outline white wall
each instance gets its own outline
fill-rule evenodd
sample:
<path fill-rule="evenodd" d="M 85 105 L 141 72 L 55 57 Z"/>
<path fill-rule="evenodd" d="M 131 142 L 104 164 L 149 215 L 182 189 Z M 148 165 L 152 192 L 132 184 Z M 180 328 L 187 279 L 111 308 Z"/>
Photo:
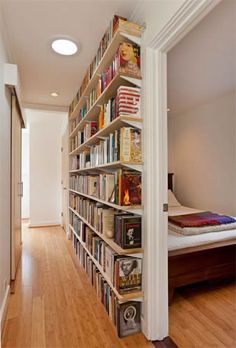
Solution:
<path fill-rule="evenodd" d="M 6 292 L 6 285 L 8 285 L 10 281 L 10 130 L 11 116 L 10 109 L 10 96 L 8 91 L 3 82 L 3 75 L 4 63 L 7 63 L 8 61 L 2 38 L 1 33 L 1 27 L 0 30 L 0 322 L 2 314 L 4 296 Z"/>
<path fill-rule="evenodd" d="M 67 120 L 67 113 L 33 110 L 27 109 L 26 113 L 29 130 L 30 139 L 29 143 L 30 177 L 30 198 L 29 202 L 30 226 L 35 226 L 57 224 L 61 223 L 61 166 L 61 138 L 66 126 Z"/>
<path fill-rule="evenodd" d="M 22 132 L 22 174 L 23 188 L 22 209 L 22 218 L 24 219 L 29 218 L 29 130 L 27 129 L 23 129 Z"/>
<path fill-rule="evenodd" d="M 170 116 L 168 121 L 169 125 L 169 171 L 174 173 L 175 191 L 177 197 L 182 204 L 187 206 L 229 214 L 236 216 L 236 93 L 234 92 L 181 114 Z"/>

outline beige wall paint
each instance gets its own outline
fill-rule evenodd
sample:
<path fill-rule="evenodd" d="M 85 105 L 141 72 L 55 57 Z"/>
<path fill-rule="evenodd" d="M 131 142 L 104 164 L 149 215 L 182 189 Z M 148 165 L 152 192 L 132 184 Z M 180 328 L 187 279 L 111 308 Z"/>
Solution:
<path fill-rule="evenodd" d="M 184 205 L 229 214 L 236 216 L 236 91 L 222 97 L 207 103 L 182 114 L 174 115 L 169 115 L 168 122 L 169 167 L 169 171 L 174 172 L 174 191 L 179 201 Z"/>

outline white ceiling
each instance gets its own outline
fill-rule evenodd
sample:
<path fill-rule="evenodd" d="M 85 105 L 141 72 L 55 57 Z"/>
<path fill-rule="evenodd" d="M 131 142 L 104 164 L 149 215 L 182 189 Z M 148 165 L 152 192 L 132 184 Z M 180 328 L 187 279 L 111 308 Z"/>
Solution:
<path fill-rule="evenodd" d="M 170 114 L 178 114 L 211 100 L 224 95 L 236 89 L 236 0 L 224 0 L 209 14 L 186 36 L 168 53 L 168 106 L 170 109 Z"/>
<path fill-rule="evenodd" d="M 76 0 L 1 0 L 2 10 L 4 22 L 5 34 L 7 38 L 7 47 L 11 57 L 11 63 L 17 64 L 20 72 L 22 97 L 23 106 L 29 106 L 49 108 L 55 109 L 58 107 L 68 107 L 79 87 L 88 66 L 91 62 L 97 50 L 100 40 L 108 25 L 110 20 L 115 13 L 129 18 L 140 0 L 101 1 L 101 0 L 86 1 Z M 63 57 L 53 52 L 50 47 L 51 40 L 60 35 L 69 37 L 75 40 L 80 46 L 80 50 L 79 54 L 69 57 Z M 56 99 L 50 96 L 51 91 L 57 91 L 60 95 Z"/>

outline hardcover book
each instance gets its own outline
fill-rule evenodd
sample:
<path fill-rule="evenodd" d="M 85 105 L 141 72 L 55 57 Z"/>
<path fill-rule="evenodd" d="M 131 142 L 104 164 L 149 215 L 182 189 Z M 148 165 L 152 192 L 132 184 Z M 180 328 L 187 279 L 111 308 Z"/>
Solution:
<path fill-rule="evenodd" d="M 131 216 L 127 214 L 123 215 L 119 214 L 116 214 L 115 217 L 114 225 L 115 233 L 115 242 L 120 245 L 123 249 L 138 248 L 142 247 L 141 246 L 141 230 L 142 224 L 141 217 L 137 216 Z"/>
<path fill-rule="evenodd" d="M 130 75 L 137 78 L 141 78 L 140 63 L 140 47 L 137 45 L 132 43 L 126 42 L 122 42 L 124 43 L 121 43 L 116 54 L 115 61 L 115 72 Z"/>
<path fill-rule="evenodd" d="M 129 301 L 129 302 L 118 304 L 117 313 L 116 323 L 119 337 L 124 337 L 141 331 L 141 303 L 137 301 Z"/>
<path fill-rule="evenodd" d="M 123 170 L 121 176 L 120 174 L 119 187 L 119 200 L 120 205 L 124 206 L 137 205 L 141 205 L 142 200 L 141 199 L 142 192 L 141 177 L 141 173 L 140 173 L 133 171 L 127 171 Z"/>
<path fill-rule="evenodd" d="M 137 258 L 133 257 L 126 257 L 122 258 L 118 258 L 115 262 L 115 285 L 117 289 L 120 293 L 123 293 L 128 292 L 134 290 L 141 290 L 142 276 L 142 259 Z"/>
<path fill-rule="evenodd" d="M 126 127 L 122 127 L 121 130 L 120 137 L 121 135 L 120 144 L 120 160 L 126 162 L 141 162 L 142 160 L 141 138 L 141 130 L 140 130 L 136 128 Z"/>

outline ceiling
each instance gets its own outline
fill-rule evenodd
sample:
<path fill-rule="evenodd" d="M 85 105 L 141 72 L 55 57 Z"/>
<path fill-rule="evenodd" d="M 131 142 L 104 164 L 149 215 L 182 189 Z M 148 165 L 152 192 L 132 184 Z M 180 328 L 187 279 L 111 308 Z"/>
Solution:
<path fill-rule="evenodd" d="M 236 0 L 223 0 L 220 4 L 215 7 L 199 24 L 176 45 L 168 54 L 167 60 L 168 64 L 168 107 L 170 110 L 170 115 L 178 114 L 217 98 L 226 94 L 236 89 Z"/>
<path fill-rule="evenodd" d="M 28 107 L 65 110 L 71 102 L 79 87 L 88 66 L 96 53 L 100 41 L 113 15 L 118 14 L 129 18 L 140 1 L 136 0 L 105 1 L 99 0 L 88 1 L 72 0 L 1 0 L 4 34 L 11 63 L 17 64 L 19 68 L 21 84 L 21 97 L 23 106 Z M 68 37 L 76 41 L 79 45 L 79 53 L 69 57 L 60 56 L 52 51 L 50 46 L 52 39 L 59 36 Z M 57 98 L 49 96 L 52 91 L 56 91 L 60 94 Z"/>

